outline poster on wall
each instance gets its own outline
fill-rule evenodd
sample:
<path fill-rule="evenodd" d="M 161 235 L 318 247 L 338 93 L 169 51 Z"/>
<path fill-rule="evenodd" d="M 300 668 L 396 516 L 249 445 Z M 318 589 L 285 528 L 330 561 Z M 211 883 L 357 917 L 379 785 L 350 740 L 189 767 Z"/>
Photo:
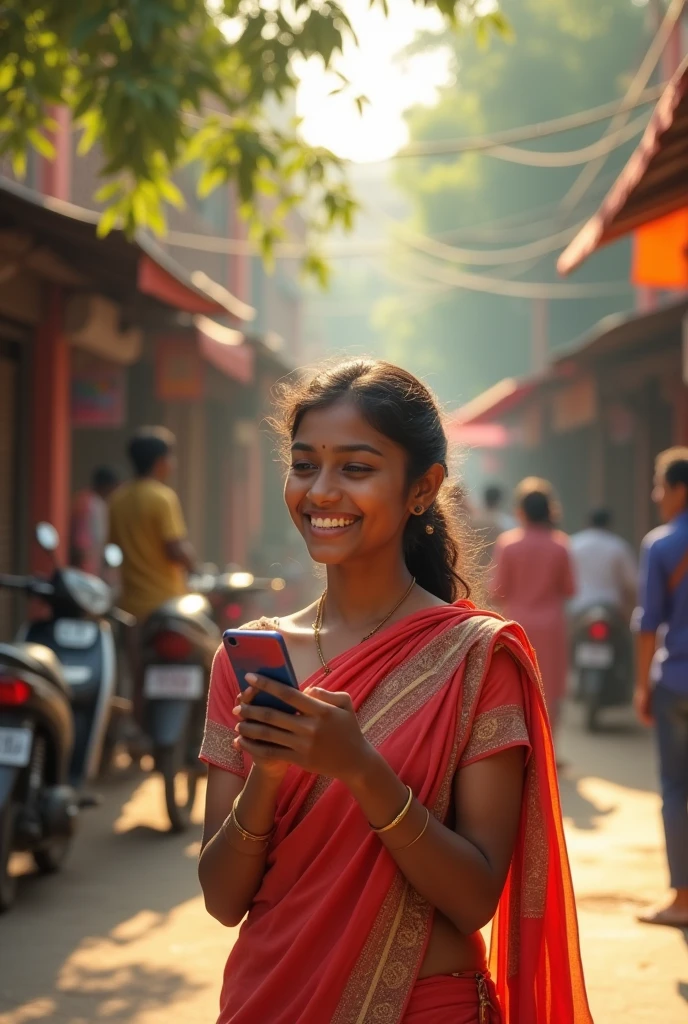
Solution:
<path fill-rule="evenodd" d="M 74 427 L 99 428 L 120 428 L 124 425 L 126 409 L 126 367 L 109 362 L 74 348 L 72 359 L 71 390 L 71 422 Z"/>
<path fill-rule="evenodd" d="M 195 337 L 169 337 L 157 338 L 155 352 L 156 380 L 156 397 L 161 401 L 198 401 L 204 397 L 204 365 L 195 341 Z"/>

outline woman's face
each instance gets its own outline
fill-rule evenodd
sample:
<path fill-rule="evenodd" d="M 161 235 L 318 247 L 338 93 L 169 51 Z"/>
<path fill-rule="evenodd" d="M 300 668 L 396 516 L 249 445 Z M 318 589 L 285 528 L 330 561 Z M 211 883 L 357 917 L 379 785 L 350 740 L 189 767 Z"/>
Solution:
<path fill-rule="evenodd" d="M 329 565 L 335 565 L 370 555 L 391 544 L 401 549 L 403 531 L 413 504 L 418 500 L 428 507 L 435 495 L 415 497 L 422 489 L 422 482 L 410 489 L 407 485 L 407 455 L 401 447 L 374 429 L 350 401 L 341 400 L 323 408 L 310 411 L 304 415 L 292 442 L 291 463 L 285 487 L 285 500 L 294 523 L 304 538 L 313 561 Z"/>

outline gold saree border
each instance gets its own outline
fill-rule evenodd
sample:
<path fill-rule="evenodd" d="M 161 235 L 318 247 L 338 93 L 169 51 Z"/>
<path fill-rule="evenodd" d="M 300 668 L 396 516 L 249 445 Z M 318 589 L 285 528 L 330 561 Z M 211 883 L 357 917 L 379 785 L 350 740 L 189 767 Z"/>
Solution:
<path fill-rule="evenodd" d="M 398 1024 L 402 1017 L 407 1000 L 420 968 L 433 913 L 431 905 L 411 887 L 398 871 L 380 912 L 346 985 L 331 1024 Z M 503 626 L 502 622 L 486 617 L 471 619 L 448 633 L 461 631 L 461 640 L 451 652 L 467 662 L 463 682 L 462 709 L 447 768 L 431 811 L 438 820 L 444 820 L 448 811 L 452 793 L 452 781 L 459 761 L 460 753 L 467 741 L 471 717 L 485 672 L 485 663 L 496 632 Z M 389 702 L 388 708 L 397 714 L 401 700 Z M 373 724 L 382 719 L 376 707 Z M 418 684 L 431 678 L 431 674 L 425 674 Z"/>
<path fill-rule="evenodd" d="M 500 705 L 475 717 L 470 736 L 462 755 L 460 765 L 465 765 L 472 761 L 488 756 L 495 751 L 512 745 L 523 744 L 530 746 L 530 742 L 522 705 Z"/>
<path fill-rule="evenodd" d="M 200 755 L 208 759 L 211 763 L 231 772 L 246 775 L 243 755 L 232 745 L 236 735 L 234 730 L 210 719 L 206 719 L 204 734 L 200 751 Z"/>

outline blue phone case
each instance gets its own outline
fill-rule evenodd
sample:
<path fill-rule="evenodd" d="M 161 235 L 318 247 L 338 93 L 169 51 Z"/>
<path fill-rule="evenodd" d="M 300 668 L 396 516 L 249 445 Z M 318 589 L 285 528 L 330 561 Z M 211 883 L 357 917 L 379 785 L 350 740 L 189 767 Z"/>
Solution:
<path fill-rule="evenodd" d="M 262 675 L 298 690 L 298 684 L 283 637 L 277 631 L 259 630 L 227 630 L 223 635 L 223 643 L 241 690 L 245 690 L 249 685 L 244 678 L 248 672 Z M 264 692 L 259 692 L 253 701 L 256 706 L 269 707 L 290 714 L 296 714 L 295 709 L 278 698 Z"/>

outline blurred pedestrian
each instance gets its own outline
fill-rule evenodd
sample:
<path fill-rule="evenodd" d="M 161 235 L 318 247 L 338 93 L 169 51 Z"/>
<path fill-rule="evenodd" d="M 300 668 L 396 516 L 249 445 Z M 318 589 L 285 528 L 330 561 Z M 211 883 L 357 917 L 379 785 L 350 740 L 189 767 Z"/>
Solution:
<path fill-rule="evenodd" d="M 178 497 L 169 484 L 175 465 L 175 438 L 171 432 L 161 426 L 140 429 L 129 443 L 128 452 L 134 471 L 134 478 L 119 488 L 110 501 L 110 538 L 123 552 L 121 606 L 142 621 L 166 600 L 186 592 L 186 572 L 193 570 L 196 564 L 195 555 L 187 537 L 187 530 Z"/>
<path fill-rule="evenodd" d="M 688 927 L 688 448 L 672 448 L 660 454 L 656 461 L 653 496 L 665 525 L 650 532 L 643 541 L 641 552 L 640 600 L 637 616 L 637 676 L 635 704 L 639 718 L 645 725 L 654 723 L 658 751 L 666 847 L 673 898 L 658 908 L 654 908 L 639 918 L 645 923 Z"/>
<path fill-rule="evenodd" d="M 590 513 L 588 527 L 571 537 L 570 546 L 575 568 L 577 591 L 570 603 L 569 610 L 575 615 L 596 605 L 603 605 L 613 609 L 629 619 L 635 603 L 638 579 L 636 561 L 630 544 L 612 531 L 612 515 L 608 509 L 598 508 Z"/>
<path fill-rule="evenodd" d="M 501 534 L 496 543 L 494 552 L 495 572 L 492 585 L 494 596 L 504 614 L 522 625 L 535 649 L 542 675 L 546 701 L 553 730 L 555 732 L 565 691 L 568 671 L 568 649 L 566 615 L 566 602 L 575 592 L 574 574 L 567 536 L 554 527 L 558 516 L 558 507 L 551 484 L 544 480 L 532 477 L 523 481 L 516 490 L 516 504 L 521 527 Z"/>
<path fill-rule="evenodd" d="M 492 483 L 484 489 L 482 506 L 475 511 L 473 517 L 473 526 L 481 542 L 481 563 L 488 567 L 492 561 L 495 543 L 501 534 L 516 527 L 516 520 L 502 509 L 504 498 L 502 487 Z"/>
<path fill-rule="evenodd" d="M 108 501 L 119 484 L 118 474 L 111 468 L 104 465 L 95 469 L 92 474 L 89 487 L 77 493 L 73 499 L 70 522 L 70 565 L 101 577 L 105 569 L 104 556 L 104 549 L 108 539 L 109 526 Z"/>
<path fill-rule="evenodd" d="M 125 635 L 127 658 L 131 675 L 130 694 L 134 701 L 135 718 L 142 735 L 143 724 L 142 680 L 140 647 L 142 626 L 147 617 L 167 600 L 186 593 L 186 573 L 195 569 L 195 556 L 187 536 L 186 526 L 178 497 L 168 483 L 175 469 L 175 439 L 173 433 L 162 427 L 147 427 L 137 431 L 127 448 L 134 471 L 134 478 L 116 491 L 110 503 L 110 540 L 120 546 L 123 555 L 119 604 L 138 619 L 136 625 L 127 629 Z M 130 738 L 132 746 L 141 738 L 133 734 Z"/>
<path fill-rule="evenodd" d="M 521 627 L 479 610 L 468 600 L 459 523 L 446 505 L 447 442 L 437 404 L 423 383 L 391 364 L 353 359 L 285 389 L 280 422 L 288 459 L 285 502 L 313 560 L 327 567 L 327 588 L 311 607 L 248 627 L 278 631 L 288 649 L 300 689 L 249 674 L 242 692 L 223 647 L 214 659 L 202 756 L 209 766 L 200 876 L 207 908 L 223 924 L 234 927 L 248 914 L 226 965 L 219 1024 L 378 1021 L 402 1024 L 500 1024 L 502 1004 L 514 1023 L 591 1024 L 580 965 L 574 903 L 565 853 L 550 732 L 531 647 Z M 492 934 L 491 977 L 480 931 L 500 905 Z M 256 696 L 279 696 L 295 714 L 259 705 Z"/>

